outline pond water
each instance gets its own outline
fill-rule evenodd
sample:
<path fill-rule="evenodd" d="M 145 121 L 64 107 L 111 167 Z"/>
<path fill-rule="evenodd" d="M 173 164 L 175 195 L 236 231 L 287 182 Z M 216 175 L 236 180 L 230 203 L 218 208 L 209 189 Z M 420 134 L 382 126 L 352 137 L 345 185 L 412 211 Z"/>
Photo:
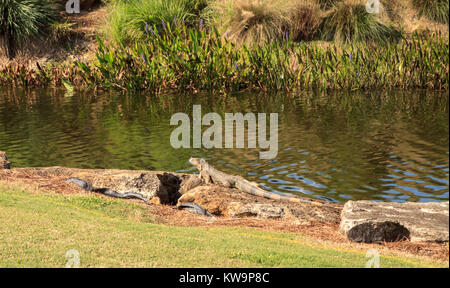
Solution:
<path fill-rule="evenodd" d="M 0 93 L 0 150 L 6 151 L 14 167 L 45 166 L 64 166 L 84 168 L 108 168 L 161 170 L 194 173 L 195 169 L 187 162 L 190 157 L 203 157 L 219 169 L 228 173 L 240 175 L 263 185 L 268 190 L 280 193 L 288 193 L 340 202 L 351 200 L 414 201 L 449 201 L 449 99 L 447 94 L 421 91 L 361 93 L 321 93 L 305 92 L 292 95 L 267 94 L 211 95 L 175 95 L 159 97 L 144 95 L 126 95 L 110 92 L 78 92 L 70 95 L 63 90 L 46 89 L 38 90 L 2 89 Z M 173 149 L 170 144 L 170 135 L 176 127 L 170 125 L 170 117 L 178 111 L 192 115 L 192 104 L 202 104 L 202 114 L 213 111 L 219 113 L 279 113 L 279 155 L 273 160 L 259 160 L 259 149 Z"/>

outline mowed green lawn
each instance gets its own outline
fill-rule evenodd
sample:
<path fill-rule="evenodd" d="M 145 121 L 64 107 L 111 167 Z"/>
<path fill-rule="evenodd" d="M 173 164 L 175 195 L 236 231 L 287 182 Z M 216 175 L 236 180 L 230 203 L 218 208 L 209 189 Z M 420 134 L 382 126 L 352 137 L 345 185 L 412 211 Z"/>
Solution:
<path fill-rule="evenodd" d="M 73 256 L 66 257 L 67 251 L 73 249 L 78 251 L 80 256 L 80 267 L 364 267 L 369 258 L 366 258 L 365 251 L 351 250 L 342 250 L 337 247 L 320 245 L 312 239 L 299 234 L 264 231 L 241 227 L 178 227 L 156 224 L 143 206 L 122 200 L 110 199 L 94 196 L 66 196 L 30 193 L 17 188 L 11 189 L 0 186 L 0 267 L 64 267 Z M 381 255 L 380 267 L 432 267 L 449 265 L 443 262 L 432 262 L 428 260 L 387 256 Z"/>

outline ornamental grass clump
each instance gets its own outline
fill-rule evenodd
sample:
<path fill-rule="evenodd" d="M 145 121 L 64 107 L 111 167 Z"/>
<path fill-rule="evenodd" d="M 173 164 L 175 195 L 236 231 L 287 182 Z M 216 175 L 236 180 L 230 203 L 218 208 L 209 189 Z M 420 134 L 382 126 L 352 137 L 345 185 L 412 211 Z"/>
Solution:
<path fill-rule="evenodd" d="M 418 11 L 419 17 L 425 16 L 427 19 L 444 24 L 448 24 L 449 14 L 449 0 L 413 0 L 413 5 Z"/>
<path fill-rule="evenodd" d="M 215 23 L 230 39 L 238 43 L 244 43 L 248 45 L 255 44 L 261 44 L 273 41 L 279 41 L 286 37 L 289 25 L 289 5 L 286 4 L 286 1 L 276 0 L 226 0 L 212 4 L 218 18 Z"/>
<path fill-rule="evenodd" d="M 377 19 L 374 13 L 367 13 L 364 1 L 352 0 L 345 0 L 337 4 L 325 14 L 321 29 L 322 38 L 325 40 L 334 40 L 342 42 L 363 41 L 369 41 L 379 43 L 385 43 L 391 40 L 396 40 L 401 38 L 401 33 L 393 27 L 385 25 Z"/>
<path fill-rule="evenodd" d="M 290 32 L 291 36 L 294 41 L 307 41 L 312 40 L 317 33 L 319 28 L 322 21 L 321 15 L 321 11 L 319 7 L 315 2 L 311 1 L 299 1 L 293 6 L 291 10 L 290 21 Z"/>

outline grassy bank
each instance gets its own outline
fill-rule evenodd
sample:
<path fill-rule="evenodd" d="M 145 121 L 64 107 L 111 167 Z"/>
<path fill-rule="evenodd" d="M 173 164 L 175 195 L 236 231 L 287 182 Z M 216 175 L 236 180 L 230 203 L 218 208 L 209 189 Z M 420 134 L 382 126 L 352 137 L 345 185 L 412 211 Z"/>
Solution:
<path fill-rule="evenodd" d="M 363 267 L 368 260 L 365 256 L 365 251 L 350 250 L 316 242 L 299 234 L 263 231 L 254 229 L 234 227 L 178 227 L 156 224 L 143 206 L 119 200 L 113 200 L 97 197 L 51 195 L 30 193 L 17 188 L 7 188 L 0 186 L 0 217 L 5 220 L 0 227 L 0 267 L 64 267 L 68 260 L 65 256 L 68 250 L 74 249 L 79 252 L 81 267 L 315 267 Z M 421 259 L 381 255 L 380 267 L 442 267 L 448 264 Z"/>

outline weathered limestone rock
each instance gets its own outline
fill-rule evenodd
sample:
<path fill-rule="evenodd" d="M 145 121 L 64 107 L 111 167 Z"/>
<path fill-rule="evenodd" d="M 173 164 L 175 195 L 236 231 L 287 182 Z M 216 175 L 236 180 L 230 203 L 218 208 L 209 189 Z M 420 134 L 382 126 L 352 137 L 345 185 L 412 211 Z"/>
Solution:
<path fill-rule="evenodd" d="M 10 164 L 11 164 L 8 160 L 6 153 L 2 151 L 0 151 L 0 169 L 10 169 Z"/>
<path fill-rule="evenodd" d="M 183 204 L 191 202 L 195 203 L 201 206 L 206 209 L 210 213 L 216 215 L 225 215 L 229 201 L 228 196 L 230 188 L 226 188 L 218 186 L 206 185 L 202 185 L 189 190 L 181 196 L 178 200 L 178 204 Z"/>
<path fill-rule="evenodd" d="M 153 203 L 158 204 L 175 204 L 181 195 L 179 191 L 182 186 L 183 182 L 186 182 L 191 178 L 186 175 L 181 179 L 180 175 L 164 172 L 140 172 L 136 173 L 130 172 L 121 173 L 120 171 L 115 173 L 109 173 L 106 178 L 105 175 L 100 175 L 92 178 L 91 182 L 94 187 L 104 187 L 112 189 L 120 193 L 131 192 L 138 193 L 142 195 Z M 85 180 L 89 181 L 89 177 L 85 177 Z"/>
<path fill-rule="evenodd" d="M 335 207 L 323 207 L 306 203 L 292 203 L 284 201 L 283 202 L 251 195 L 234 188 L 228 188 L 216 185 L 200 185 L 184 193 L 178 200 L 178 204 L 193 202 L 203 207 L 211 213 L 218 216 L 233 217 L 241 217 L 282 218 L 291 218 L 295 221 L 303 223 L 314 222 L 329 223 L 338 224 L 342 206 L 338 205 Z"/>
<path fill-rule="evenodd" d="M 250 203 L 245 204 L 238 202 L 231 202 L 228 206 L 228 216 L 234 218 L 249 217 L 272 218 L 280 218 L 284 216 L 285 212 L 283 207 L 276 206 L 272 204 L 268 204 Z"/>
<path fill-rule="evenodd" d="M 344 206 L 341 215 L 340 232 L 347 236 L 349 240 L 356 242 L 363 242 L 368 243 L 380 241 L 385 241 L 389 242 L 398 240 L 409 239 L 413 242 L 449 242 L 449 202 L 415 203 L 378 202 L 370 201 L 348 201 Z"/>
<path fill-rule="evenodd" d="M 203 185 L 201 186 L 197 186 L 181 196 L 178 200 L 178 204 L 183 204 L 191 202 L 198 204 L 214 215 L 236 218 L 248 217 L 271 218 L 280 218 L 285 216 L 285 207 L 286 203 L 281 203 L 244 193 L 237 189 L 224 187 L 216 185 Z"/>
<path fill-rule="evenodd" d="M 197 175 L 193 175 L 185 174 L 186 175 L 181 175 L 180 178 L 181 182 L 179 192 L 182 195 L 186 193 L 194 188 L 205 184 L 203 179 L 199 178 Z"/>

